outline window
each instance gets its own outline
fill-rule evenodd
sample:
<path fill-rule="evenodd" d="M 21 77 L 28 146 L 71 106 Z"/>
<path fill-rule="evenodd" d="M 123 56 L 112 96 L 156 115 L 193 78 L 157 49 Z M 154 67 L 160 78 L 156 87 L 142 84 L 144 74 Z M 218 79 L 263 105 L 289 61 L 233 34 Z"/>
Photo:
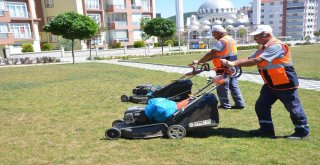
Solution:
<path fill-rule="evenodd" d="M 271 1 L 270 6 L 274 6 L 274 2 L 272 2 Z"/>
<path fill-rule="evenodd" d="M 8 31 L 9 33 L 8 28 L 8 24 L 4 23 L 0 23 L 0 38 L 8 38 Z"/>
<path fill-rule="evenodd" d="M 298 3 L 300 1 L 296 0 L 293 0 L 293 3 Z"/>
<path fill-rule="evenodd" d="M 141 41 L 142 40 L 141 35 L 141 31 L 139 30 L 134 30 L 133 33 L 133 37 L 134 41 Z"/>
<path fill-rule="evenodd" d="M 117 25 L 126 26 L 127 24 L 127 15 L 122 13 L 113 13 L 113 21 L 116 22 Z"/>
<path fill-rule="evenodd" d="M 9 9 L 10 17 L 19 18 L 28 18 L 28 15 L 26 3 L 16 2 L 7 2 L 6 4 L 8 11 Z"/>
<path fill-rule="evenodd" d="M 125 1 L 126 0 L 113 0 L 113 5 L 114 5 L 116 9 L 125 9 L 126 8 Z"/>
<path fill-rule="evenodd" d="M 141 0 L 141 5 L 144 11 L 150 11 L 150 7 L 151 9 L 150 4 L 150 0 Z"/>
<path fill-rule="evenodd" d="M 94 20 L 98 25 L 101 25 L 101 15 L 99 14 L 88 14 L 87 16 Z"/>
<path fill-rule="evenodd" d="M 89 9 L 100 9 L 100 7 L 99 0 L 86 0 L 86 8 Z"/>
<path fill-rule="evenodd" d="M 3 10 L 1 11 L 6 10 L 5 5 L 5 4 L 4 0 L 0 0 L 0 10 Z"/>
<path fill-rule="evenodd" d="M 45 7 L 48 8 L 53 8 L 54 6 L 53 0 L 44 0 Z"/>
<path fill-rule="evenodd" d="M 142 18 L 151 19 L 151 15 L 142 15 Z"/>
<path fill-rule="evenodd" d="M 261 9 L 261 12 L 264 12 L 264 9 Z"/>
<path fill-rule="evenodd" d="M 264 18 L 264 15 L 261 15 L 260 18 Z"/>
<path fill-rule="evenodd" d="M 132 9 L 136 9 L 140 10 L 142 8 L 141 3 L 141 1 L 139 0 L 132 0 L 131 3 L 131 7 Z"/>
<path fill-rule="evenodd" d="M 30 24 L 26 23 L 11 23 L 10 26 L 11 32 L 13 32 L 15 38 L 32 38 L 31 33 L 31 31 Z"/>
<path fill-rule="evenodd" d="M 114 31 L 113 31 L 111 35 L 112 35 L 112 39 L 115 40 L 119 41 L 120 42 L 128 41 L 128 34 L 127 30 L 116 30 Z"/>
<path fill-rule="evenodd" d="M 135 26 L 140 26 L 141 14 L 132 14 L 132 25 Z"/>
<path fill-rule="evenodd" d="M 274 16 L 273 15 L 269 15 L 269 18 L 273 18 Z"/>
<path fill-rule="evenodd" d="M 273 24 L 273 21 L 269 21 L 269 24 Z"/>

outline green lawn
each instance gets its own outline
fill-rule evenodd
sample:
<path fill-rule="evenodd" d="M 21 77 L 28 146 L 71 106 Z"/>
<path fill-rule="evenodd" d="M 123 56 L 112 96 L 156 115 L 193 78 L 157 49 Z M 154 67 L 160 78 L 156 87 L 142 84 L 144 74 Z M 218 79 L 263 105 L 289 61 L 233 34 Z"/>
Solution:
<path fill-rule="evenodd" d="M 320 46 L 319 44 L 317 45 L 303 46 L 291 47 L 292 56 L 294 65 L 296 70 L 299 77 L 305 77 L 317 79 L 320 79 L 320 73 L 319 75 L 320 65 L 318 64 L 320 61 Z M 150 58 L 143 58 L 135 59 L 134 61 L 154 63 L 169 64 L 182 66 L 186 66 L 186 65 L 191 63 L 194 59 L 199 59 L 206 53 L 204 52 L 200 53 L 191 55 L 186 55 L 164 56 L 157 56 Z M 255 50 L 241 50 L 243 51 L 238 51 L 239 57 L 240 58 L 246 58 L 252 54 Z M 255 67 L 243 67 L 243 71 L 249 72 L 253 72 L 257 73 L 257 68 Z"/>
<path fill-rule="evenodd" d="M 240 86 L 246 102 L 246 109 L 242 111 L 220 111 L 220 126 L 216 129 L 206 129 L 188 133 L 186 137 L 181 140 L 174 140 L 163 138 L 158 138 L 147 140 L 134 140 L 122 139 L 111 141 L 104 138 L 104 131 L 111 127 L 112 121 L 122 118 L 125 109 L 136 104 L 120 102 L 120 95 L 129 94 L 134 86 L 142 83 L 165 84 L 181 75 L 176 74 L 103 64 L 87 63 L 88 64 L 62 65 L 53 65 L 11 68 L 0 68 L 0 122 L 0 164 L 109 164 L 218 164 L 318 164 L 320 160 L 320 113 L 320 93 L 308 90 L 300 90 L 300 96 L 309 119 L 311 130 L 311 139 L 302 141 L 292 141 L 284 139 L 269 139 L 249 137 L 244 131 L 259 128 L 254 110 L 254 103 L 259 93 L 260 85 L 248 82 L 241 81 Z M 292 133 L 293 127 L 288 114 L 281 104 L 277 102 L 272 109 L 277 136 L 284 136 Z M 205 78 L 195 77 L 193 81 L 195 90 L 201 87 L 205 82 Z"/>

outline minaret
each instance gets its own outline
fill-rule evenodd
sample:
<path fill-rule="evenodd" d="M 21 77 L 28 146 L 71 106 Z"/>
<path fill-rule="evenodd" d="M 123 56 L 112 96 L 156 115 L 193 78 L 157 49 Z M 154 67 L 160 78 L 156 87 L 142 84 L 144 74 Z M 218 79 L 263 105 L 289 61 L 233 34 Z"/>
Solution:
<path fill-rule="evenodd" d="M 252 18 L 252 22 L 254 26 L 259 25 L 260 25 L 261 19 L 260 20 L 261 12 L 261 0 L 253 0 L 253 9 Z"/>
<path fill-rule="evenodd" d="M 176 25 L 177 33 L 185 31 L 184 30 L 184 23 L 183 8 L 183 0 L 176 0 Z"/>

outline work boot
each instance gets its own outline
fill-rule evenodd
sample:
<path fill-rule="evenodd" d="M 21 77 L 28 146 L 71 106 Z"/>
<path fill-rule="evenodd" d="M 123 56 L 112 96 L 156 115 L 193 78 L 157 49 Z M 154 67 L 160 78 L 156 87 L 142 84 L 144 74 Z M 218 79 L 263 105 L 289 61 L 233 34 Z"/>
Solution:
<path fill-rule="evenodd" d="M 231 109 L 244 109 L 246 107 L 242 106 L 237 106 L 233 105 L 235 106 L 231 106 Z"/>
<path fill-rule="evenodd" d="M 310 138 L 310 134 L 309 133 L 307 134 L 302 134 L 295 132 L 296 133 L 291 134 L 293 135 L 285 136 L 286 139 L 293 140 L 306 140 Z"/>
<path fill-rule="evenodd" d="M 256 129 L 258 130 L 252 130 L 248 131 L 249 134 L 256 137 L 269 138 L 276 138 L 274 130 L 263 130 L 263 131 L 260 129 Z"/>

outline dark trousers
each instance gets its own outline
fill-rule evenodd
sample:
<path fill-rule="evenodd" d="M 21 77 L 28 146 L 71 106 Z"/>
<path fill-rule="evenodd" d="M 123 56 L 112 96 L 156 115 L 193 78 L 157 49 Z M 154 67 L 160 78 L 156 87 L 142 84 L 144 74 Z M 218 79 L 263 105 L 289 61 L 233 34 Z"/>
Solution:
<path fill-rule="evenodd" d="M 295 132 L 301 134 L 301 135 L 305 135 L 309 133 L 309 128 L 307 118 L 303 108 L 300 101 L 298 94 L 298 89 L 282 90 L 274 90 L 270 88 L 265 84 L 262 88 L 260 92 L 260 95 L 257 101 L 256 100 L 255 110 L 258 117 L 259 122 L 261 131 L 262 130 L 274 130 L 273 121 L 272 123 L 271 109 L 273 104 L 279 99 L 283 104 L 287 110 L 290 113 L 290 117 L 295 127 Z"/>

